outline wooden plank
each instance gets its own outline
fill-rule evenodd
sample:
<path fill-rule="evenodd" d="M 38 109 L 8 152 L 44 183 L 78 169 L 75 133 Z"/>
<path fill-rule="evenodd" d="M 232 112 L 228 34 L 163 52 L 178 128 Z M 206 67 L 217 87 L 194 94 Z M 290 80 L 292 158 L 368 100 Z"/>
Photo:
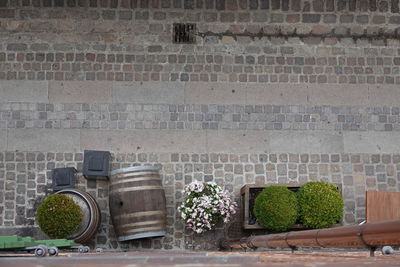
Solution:
<path fill-rule="evenodd" d="M 366 191 L 366 219 L 368 223 L 373 222 L 379 222 L 400 219 L 400 192 L 386 192 L 370 191 Z"/>

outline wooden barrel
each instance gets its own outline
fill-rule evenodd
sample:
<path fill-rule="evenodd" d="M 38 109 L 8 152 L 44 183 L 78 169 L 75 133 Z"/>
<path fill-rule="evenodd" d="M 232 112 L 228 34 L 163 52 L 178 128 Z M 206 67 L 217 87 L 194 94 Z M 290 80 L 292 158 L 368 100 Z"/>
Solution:
<path fill-rule="evenodd" d="M 160 177 L 158 168 L 151 166 L 139 166 L 115 170 L 111 172 L 111 177 L 109 195 L 109 204 L 111 217 L 115 230 L 118 241 L 125 241 L 135 239 L 160 236 L 164 236 L 166 231 L 166 203 L 164 191 Z"/>
<path fill-rule="evenodd" d="M 64 194 L 70 197 L 80 206 L 82 210 L 83 216 L 82 222 L 80 227 L 76 233 L 67 238 L 73 240 L 78 243 L 87 243 L 93 238 L 97 231 L 100 225 L 101 221 L 101 215 L 99 207 L 95 199 L 88 193 L 80 190 L 74 189 L 63 189 L 65 190 L 58 191 L 57 194 Z"/>

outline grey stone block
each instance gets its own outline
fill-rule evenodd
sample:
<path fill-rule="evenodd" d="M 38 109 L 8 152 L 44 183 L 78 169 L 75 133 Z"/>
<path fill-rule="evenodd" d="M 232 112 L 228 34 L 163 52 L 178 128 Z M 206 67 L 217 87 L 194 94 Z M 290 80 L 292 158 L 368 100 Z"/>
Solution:
<path fill-rule="evenodd" d="M 328 84 L 323 85 L 308 85 L 308 89 L 309 103 L 315 105 L 349 105 L 366 106 L 368 103 L 368 87 L 364 85 L 350 85 L 348 84 L 344 85 Z"/>
<path fill-rule="evenodd" d="M 400 97 L 400 93 L 399 86 L 397 85 L 388 85 L 382 84 L 384 85 L 370 85 L 368 88 L 369 103 L 367 103 L 371 106 L 398 106 Z"/>
<path fill-rule="evenodd" d="M 72 152 L 79 151 L 80 147 L 80 138 L 79 130 L 63 129 L 64 130 L 48 129 L 8 129 L 8 138 L 7 147 L 8 151 L 55 151 Z"/>
<path fill-rule="evenodd" d="M 319 23 L 321 16 L 320 14 L 303 14 L 303 23 Z"/>
<path fill-rule="evenodd" d="M 333 132 L 323 131 L 269 131 L 270 145 L 270 153 L 343 153 L 344 150 L 343 145 L 343 138 L 342 134 Z"/>
<path fill-rule="evenodd" d="M 217 131 L 209 130 L 207 137 L 207 150 L 211 153 L 215 152 L 222 153 L 260 153 L 265 152 L 269 150 L 269 138 L 268 133 L 261 131 L 239 131 L 221 130 Z"/>
<path fill-rule="evenodd" d="M 188 104 L 245 104 L 246 100 L 246 89 L 245 85 L 229 83 L 231 84 L 214 82 L 206 83 L 200 82 L 198 83 L 187 83 L 185 86 L 185 103 Z"/>
<path fill-rule="evenodd" d="M 206 131 L 165 130 L 161 131 L 157 130 L 132 130 L 128 131 L 110 130 L 82 130 L 81 135 L 81 146 L 82 150 L 104 150 L 120 152 L 133 152 L 137 153 L 146 152 L 173 152 L 178 153 L 193 152 L 202 153 L 206 152 Z"/>
<path fill-rule="evenodd" d="M 49 102 L 54 103 L 112 103 L 112 98 L 111 93 L 112 83 L 104 81 L 49 81 Z"/>
<path fill-rule="evenodd" d="M 0 129 L 0 151 L 6 151 L 7 149 L 7 130 L 3 129 Z"/>
<path fill-rule="evenodd" d="M 14 102 L 47 103 L 48 101 L 48 81 L 22 81 L 10 80 L 8 81 L 4 80 L 0 82 L 0 102 Z"/>
<path fill-rule="evenodd" d="M 272 104 L 270 105 L 293 104 L 307 104 L 308 100 L 307 99 L 308 90 L 307 92 L 307 86 L 303 84 L 267 84 L 263 85 L 257 84 L 248 84 L 246 88 L 246 104 L 259 105 Z"/>
<path fill-rule="evenodd" d="M 122 82 L 115 82 L 112 89 L 113 103 L 135 103 L 146 104 L 144 103 L 159 104 L 167 103 L 170 104 L 184 104 L 184 84 L 180 82 L 147 82 L 143 83 L 137 82 L 126 83 Z"/>
<path fill-rule="evenodd" d="M 400 149 L 400 142 L 399 144 L 400 136 L 400 132 L 374 132 L 370 131 L 368 132 L 344 132 L 343 136 L 344 138 L 344 152 L 347 153 L 399 153 Z"/>

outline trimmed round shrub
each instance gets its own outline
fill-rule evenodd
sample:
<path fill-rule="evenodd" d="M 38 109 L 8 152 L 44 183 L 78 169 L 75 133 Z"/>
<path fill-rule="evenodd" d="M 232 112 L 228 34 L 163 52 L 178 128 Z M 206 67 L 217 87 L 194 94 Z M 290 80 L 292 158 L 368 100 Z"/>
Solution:
<path fill-rule="evenodd" d="M 298 198 L 300 222 L 305 226 L 311 228 L 323 228 L 328 227 L 336 223 L 342 219 L 344 206 L 342 197 L 338 189 L 334 185 L 321 181 L 316 182 L 309 182 L 301 187 L 297 193 Z"/>
<path fill-rule="evenodd" d="M 52 238 L 66 238 L 77 232 L 81 224 L 83 215 L 81 208 L 72 198 L 66 195 L 62 194 L 53 194 L 48 197 L 42 202 L 37 211 L 36 218 L 40 228 L 47 235 Z"/>
<path fill-rule="evenodd" d="M 269 229 L 279 231 L 284 231 L 288 229 L 294 225 L 296 221 L 298 216 L 298 212 L 297 199 L 295 193 L 291 191 L 285 186 L 269 186 L 262 190 L 256 198 L 253 210 L 253 212 L 258 221 L 259 224 Z"/>

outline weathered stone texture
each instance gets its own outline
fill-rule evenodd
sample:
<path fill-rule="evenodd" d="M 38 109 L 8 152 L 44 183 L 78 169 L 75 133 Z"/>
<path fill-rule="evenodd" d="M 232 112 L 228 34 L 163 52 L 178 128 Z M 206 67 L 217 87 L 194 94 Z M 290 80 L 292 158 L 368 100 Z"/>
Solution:
<path fill-rule="evenodd" d="M 168 226 L 167 237 L 134 241 L 124 244 L 116 242 L 108 212 L 108 181 L 87 181 L 78 173 L 78 187 L 94 195 L 101 206 L 103 219 L 101 228 L 91 245 L 112 249 L 140 248 L 167 249 L 215 249 L 219 238 L 225 234 L 222 228 L 203 235 L 195 235 L 185 230 L 176 210 L 183 197 L 181 189 L 193 180 L 218 182 L 238 200 L 240 187 L 247 183 L 303 183 L 308 181 L 321 180 L 342 184 L 345 201 L 344 224 L 349 225 L 365 220 L 365 190 L 399 191 L 400 159 L 398 142 L 400 129 L 400 85 L 399 1 L 295 0 L 217 0 L 169 0 L 141 1 L 119 0 L 34 0 L 28 1 L 0 0 L 0 229 L 38 233 L 34 215 L 40 201 L 51 192 L 51 169 L 58 167 L 74 167 L 82 171 L 83 149 L 104 149 L 113 152 L 112 169 L 147 164 L 160 166 L 167 199 Z M 174 24 L 182 21 L 196 24 L 195 44 L 173 43 Z"/>
<path fill-rule="evenodd" d="M 222 100 L 220 104 L 145 104 L 121 103 L 108 104 L 47 103 L 26 103 L 22 102 L 6 103 L 0 103 L 0 129 L 86 129 L 119 130 L 147 129 L 158 130 L 207 130 L 211 133 L 220 130 L 267 131 L 265 130 L 292 131 L 307 130 L 311 132 L 317 130 L 336 132 L 367 132 L 367 136 L 376 132 L 400 132 L 400 106 L 355 106 L 333 105 L 328 106 L 310 105 L 285 105 L 281 104 L 271 105 L 235 104 L 223 104 Z"/>
<path fill-rule="evenodd" d="M 385 46 L 395 49 L 399 46 L 398 35 L 399 16 L 388 12 L 356 13 L 330 11 L 329 2 L 324 8 L 323 1 L 298 1 L 304 6 L 300 15 L 293 0 L 290 6 L 287 1 L 276 1 L 267 6 L 265 1 L 249 1 L 249 10 L 235 10 L 242 4 L 221 1 L 208 9 L 206 4 L 199 9 L 191 2 L 174 2 L 174 6 L 184 10 L 160 10 L 160 6 L 130 11 L 126 3 L 115 1 L 111 4 L 106 2 L 100 6 L 112 9 L 27 9 L 23 7 L 0 9 L 0 16 L 9 18 L 0 28 L 7 37 L 0 48 L 0 80 L 49 80 L 62 81 L 67 80 L 147 82 L 151 81 L 208 82 L 255 83 L 274 84 L 278 83 L 359 84 L 400 84 L 398 66 L 392 63 L 399 54 L 385 55 L 382 51 Z M 182 17 L 197 24 L 196 44 L 190 45 L 171 44 L 173 24 Z M 314 65 L 307 60 L 304 65 L 294 64 L 294 56 L 314 60 Z M 286 13 L 269 13 L 265 9 L 283 9 Z M 348 64 L 346 57 L 358 57 L 356 64 Z M 243 62 L 235 60 L 243 56 L 243 51 L 247 54 Z M 340 0 L 335 7 L 341 9 Z M 310 14 L 305 7 L 315 11 Z M 366 9 L 361 5 L 354 8 Z M 265 59 L 256 61 L 259 56 Z M 288 7 L 296 12 L 289 12 Z"/>
<path fill-rule="evenodd" d="M 208 10 L 213 9 L 221 11 L 226 10 L 239 10 L 243 9 L 258 10 L 256 9 L 267 10 L 296 11 L 302 10 L 306 12 L 343 11 L 359 11 L 363 12 L 372 11 L 399 13 L 399 0 L 379 1 L 374 0 L 358 2 L 354 0 L 349 1 L 341 0 L 329 0 L 325 1 L 319 0 L 310 1 L 302 0 L 249 0 L 220 0 L 214 1 L 208 0 L 204 1 L 184 0 L 141 1 L 117 0 L 103 0 L 99 1 L 91 0 L 82 0 L 78 1 L 72 0 L 58 0 L 52 1 L 48 0 L 40 1 L 36 0 L 30 1 L 22 1 L 0 0 L 0 8 L 9 7 L 62 7 L 66 6 L 70 7 L 109 8 L 137 9 L 140 8 L 144 9 L 148 8 L 159 9 L 171 8 L 180 9 L 193 9 Z"/>
<path fill-rule="evenodd" d="M 239 153 L 235 154 L 221 153 L 112 153 L 112 169 L 141 165 L 155 165 L 161 167 L 160 171 L 167 200 L 167 235 L 162 238 L 145 239 L 123 243 L 116 242 L 108 210 L 108 181 L 88 181 L 81 174 L 83 152 L 0 152 L 0 184 L 2 188 L 0 195 L 0 203 L 4 207 L 0 213 L 0 228 L 19 226 L 37 227 L 34 217 L 35 212 L 41 200 L 51 192 L 51 169 L 57 167 L 75 167 L 78 171 L 77 188 L 84 189 L 96 198 L 101 208 L 103 220 L 99 231 L 90 245 L 110 249 L 143 248 L 188 249 L 214 249 L 218 247 L 217 240 L 225 234 L 222 227 L 198 237 L 185 229 L 176 210 L 183 197 L 181 192 L 185 185 L 195 180 L 204 181 L 214 181 L 230 192 L 238 202 L 239 192 L 244 183 L 304 183 L 308 181 L 319 180 L 342 184 L 343 196 L 345 200 L 344 225 L 350 225 L 364 220 L 365 203 L 365 190 L 399 191 L 398 181 L 400 158 L 399 154 L 298 154 L 294 153 L 274 154 Z M 239 223 L 241 219 L 240 213 L 236 219 Z"/>

